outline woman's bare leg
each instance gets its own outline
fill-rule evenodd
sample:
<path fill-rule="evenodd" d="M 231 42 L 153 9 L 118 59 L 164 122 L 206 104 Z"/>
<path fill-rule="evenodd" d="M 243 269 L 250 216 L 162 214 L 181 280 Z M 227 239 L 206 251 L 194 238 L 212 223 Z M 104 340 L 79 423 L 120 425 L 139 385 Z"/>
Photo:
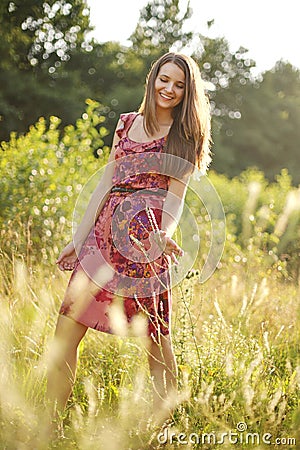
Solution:
<path fill-rule="evenodd" d="M 170 336 L 160 336 L 159 342 L 151 340 L 148 356 L 149 366 L 153 384 L 153 412 L 158 421 L 162 420 L 168 417 L 172 412 L 176 403 L 177 393 L 177 366 Z"/>
<path fill-rule="evenodd" d="M 60 415 L 64 410 L 72 390 L 76 375 L 77 358 L 78 346 L 81 340 L 87 331 L 87 327 L 65 316 L 59 315 L 54 338 L 50 350 L 47 363 L 48 367 L 47 380 L 47 396 L 50 408 L 50 412 L 51 420 L 58 419 Z"/>

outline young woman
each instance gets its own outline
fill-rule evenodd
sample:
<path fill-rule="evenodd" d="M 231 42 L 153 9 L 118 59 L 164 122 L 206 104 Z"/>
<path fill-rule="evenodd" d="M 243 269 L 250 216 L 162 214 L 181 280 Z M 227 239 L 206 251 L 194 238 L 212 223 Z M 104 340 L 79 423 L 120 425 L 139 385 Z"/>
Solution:
<path fill-rule="evenodd" d="M 48 396 L 60 412 L 64 409 L 75 380 L 78 345 L 89 327 L 104 332 L 117 334 L 120 328 L 114 319 L 117 312 L 115 306 L 121 303 L 126 325 L 134 327 L 136 317 L 144 317 L 146 321 L 145 335 L 149 336 L 148 360 L 153 383 L 154 411 L 159 411 L 170 406 L 169 402 L 176 394 L 176 383 L 177 371 L 170 334 L 171 294 L 170 265 L 178 263 L 178 257 L 184 253 L 172 238 L 181 213 L 189 177 L 196 166 L 205 172 L 210 161 L 210 110 L 199 68 L 193 59 L 182 54 L 166 53 L 154 63 L 148 75 L 144 98 L 138 113 L 122 114 L 116 128 L 109 161 L 72 241 L 62 251 L 57 261 L 60 270 L 73 270 L 63 303 L 60 309 L 54 340 L 55 350 L 48 372 Z"/>

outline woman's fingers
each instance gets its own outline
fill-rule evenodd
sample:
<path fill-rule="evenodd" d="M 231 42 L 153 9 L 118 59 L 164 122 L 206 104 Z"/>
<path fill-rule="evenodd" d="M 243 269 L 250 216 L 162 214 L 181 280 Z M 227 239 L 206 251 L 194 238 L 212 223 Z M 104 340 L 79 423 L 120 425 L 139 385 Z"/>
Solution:
<path fill-rule="evenodd" d="M 172 251 L 171 256 L 171 258 L 176 265 L 180 264 L 179 263 L 174 253 Z"/>
<path fill-rule="evenodd" d="M 77 260 L 77 256 L 73 255 L 72 256 L 63 254 L 63 251 L 62 253 L 56 262 L 60 270 L 64 271 L 65 270 L 73 270 L 75 266 L 75 264 Z"/>
<path fill-rule="evenodd" d="M 63 271 L 72 270 L 75 268 L 75 262 L 72 263 L 68 262 L 60 262 L 62 263 L 58 264 L 59 269 Z"/>
<path fill-rule="evenodd" d="M 71 242 L 65 246 L 65 247 L 61 252 L 59 256 L 56 261 L 57 264 L 61 263 L 61 262 L 67 258 L 73 258 L 74 256 L 75 250 L 74 243 L 72 242 Z"/>
<path fill-rule="evenodd" d="M 56 261 L 57 266 L 58 265 L 59 269 L 63 271 L 66 270 L 73 270 L 75 266 L 75 264 L 77 260 L 77 254 L 73 242 L 70 242 L 62 251 Z"/>
<path fill-rule="evenodd" d="M 58 266 L 62 269 L 60 270 L 67 270 L 65 271 L 69 270 L 73 270 L 75 266 L 75 264 L 69 264 L 67 263 L 62 266 Z"/>
<path fill-rule="evenodd" d="M 171 257 L 171 259 L 176 265 L 179 264 L 177 257 L 179 256 L 183 256 L 184 253 L 180 246 L 172 239 L 168 237 L 166 238 L 165 239 L 165 245 L 164 254 L 165 254 Z"/>
<path fill-rule="evenodd" d="M 56 264 L 59 264 L 62 260 L 64 256 L 62 252 L 57 259 L 56 262 Z"/>
<path fill-rule="evenodd" d="M 178 255 L 179 256 L 183 256 L 184 253 L 180 246 L 172 239 L 170 237 L 167 241 L 166 245 L 166 249 L 167 249 L 171 252 L 169 253 L 174 253 Z"/>
<path fill-rule="evenodd" d="M 69 253 L 64 249 L 60 254 L 56 262 L 58 264 L 62 262 L 63 260 L 69 256 Z"/>

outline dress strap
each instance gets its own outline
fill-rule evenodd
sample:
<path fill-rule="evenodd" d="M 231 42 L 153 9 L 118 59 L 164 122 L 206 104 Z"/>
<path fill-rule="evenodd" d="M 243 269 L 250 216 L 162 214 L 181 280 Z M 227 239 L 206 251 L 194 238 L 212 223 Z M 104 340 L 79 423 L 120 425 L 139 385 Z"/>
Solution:
<path fill-rule="evenodd" d="M 134 120 L 138 114 L 137 112 L 132 112 L 128 113 L 124 113 L 120 115 L 120 119 L 122 122 L 120 126 L 116 131 L 119 137 L 122 138 L 126 135 L 127 135 L 127 132 L 131 125 Z"/>

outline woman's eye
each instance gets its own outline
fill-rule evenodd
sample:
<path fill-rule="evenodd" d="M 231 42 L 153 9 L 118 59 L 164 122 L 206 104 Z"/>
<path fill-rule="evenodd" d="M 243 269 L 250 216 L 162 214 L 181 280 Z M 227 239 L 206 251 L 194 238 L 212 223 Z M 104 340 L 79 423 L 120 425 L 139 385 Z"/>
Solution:
<path fill-rule="evenodd" d="M 160 81 L 165 82 L 167 82 L 167 80 L 162 78 L 160 78 Z"/>

